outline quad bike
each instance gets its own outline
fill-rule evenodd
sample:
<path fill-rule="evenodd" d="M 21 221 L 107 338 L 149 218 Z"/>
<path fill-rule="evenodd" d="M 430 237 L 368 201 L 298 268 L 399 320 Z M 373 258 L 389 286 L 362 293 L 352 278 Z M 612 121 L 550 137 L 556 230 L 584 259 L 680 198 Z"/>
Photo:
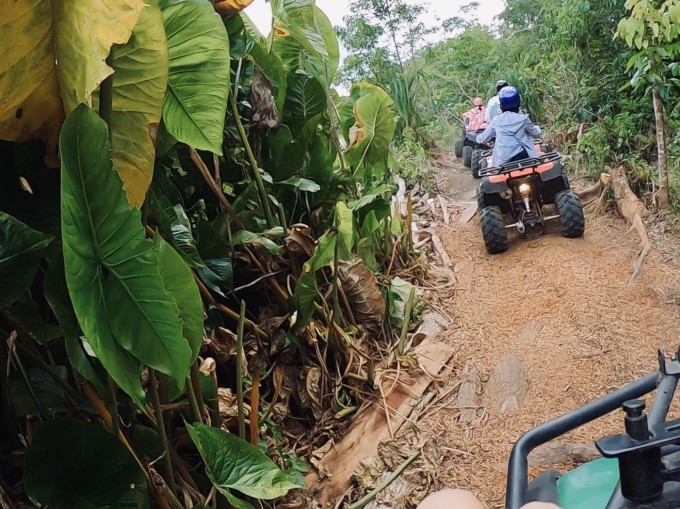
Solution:
<path fill-rule="evenodd" d="M 492 141 L 489 148 L 477 148 L 472 151 L 471 156 L 471 162 L 470 166 L 473 178 L 481 178 L 479 171 L 491 165 L 493 143 Z M 549 152 L 549 149 L 542 139 L 537 139 L 535 142 L 535 148 L 538 154 L 543 154 Z"/>
<path fill-rule="evenodd" d="M 473 154 L 477 151 L 487 150 L 493 147 L 493 139 L 484 144 L 478 144 L 476 141 L 476 137 L 484 131 L 484 129 L 473 131 L 468 131 L 465 125 L 462 128 L 462 139 L 457 140 L 455 144 L 455 155 L 459 158 L 463 158 L 464 167 L 470 168 L 473 160 Z"/>
<path fill-rule="evenodd" d="M 534 428 L 521 437 L 514 446 L 509 461 L 506 500 L 506 509 L 520 509 L 524 504 L 535 501 L 555 503 L 563 509 L 667 509 L 680 507 L 680 420 L 666 422 L 667 415 L 680 378 L 680 365 L 677 352 L 669 361 L 660 349 L 658 353 L 659 368 L 656 372 L 565 415 Z M 618 409 L 624 408 L 624 433 L 602 438 L 595 443 L 602 457 L 582 465 L 563 475 L 551 469 L 528 483 L 528 455 L 535 448 Z M 655 390 L 656 394 L 649 412 L 645 414 L 645 403 L 639 399 Z"/>
<path fill-rule="evenodd" d="M 508 229 L 516 228 L 519 233 L 531 238 L 542 234 L 545 223 L 550 220 L 559 219 L 561 223 L 561 232 L 565 237 L 574 238 L 582 236 L 585 228 L 585 220 L 580 198 L 571 188 L 568 177 L 563 167 L 561 155 L 557 152 L 539 153 L 538 158 L 529 158 L 507 163 L 499 167 L 485 165 L 480 171 L 480 176 L 484 177 L 477 190 L 477 197 L 482 233 L 487 251 L 492 255 L 508 250 Z M 556 215 L 544 215 L 543 206 L 554 204 L 557 210 Z M 505 224 L 504 215 L 512 217 L 512 223 Z"/>

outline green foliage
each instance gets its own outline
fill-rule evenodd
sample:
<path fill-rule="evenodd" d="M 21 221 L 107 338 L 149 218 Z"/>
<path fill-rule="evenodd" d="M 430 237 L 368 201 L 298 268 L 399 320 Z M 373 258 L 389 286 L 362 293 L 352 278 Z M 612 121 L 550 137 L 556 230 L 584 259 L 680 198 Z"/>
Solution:
<path fill-rule="evenodd" d="M 24 293 L 33 281 L 38 270 L 39 263 L 52 239 L 52 237 L 36 231 L 5 213 L 0 213 L 0 308 L 5 307 L 17 301 Z"/>
<path fill-rule="evenodd" d="M 253 507 L 240 496 L 272 500 L 302 486 L 307 466 L 282 443 L 285 439 L 272 423 L 284 413 L 311 426 L 337 404 L 352 407 L 371 386 L 346 375 L 357 371 L 348 339 L 357 331 L 342 313 L 347 305 L 339 299 L 338 263 L 362 257 L 371 271 L 400 270 L 408 261 L 401 218 L 393 218 L 389 202 L 395 186 L 388 171 L 397 120 L 409 137 L 409 124 L 418 122 L 411 96 L 419 73 L 384 75 L 397 104 L 382 87 L 364 82 L 354 87 L 352 97 L 341 100 L 330 87 L 339 63 L 339 42 L 328 20 L 312 0 L 274 0 L 274 31 L 265 39 L 243 13 L 220 18 L 208 0 L 116 0 L 113 12 L 126 22 L 100 23 L 92 34 L 107 40 L 92 47 L 86 43 L 63 64 L 50 49 L 43 63 L 71 68 L 82 63 L 103 69 L 82 69 L 93 91 L 61 90 L 45 111 L 47 132 L 60 129 L 58 171 L 48 171 L 44 160 L 56 159 L 45 143 L 0 142 L 0 161 L 3 167 L 0 212 L 0 327 L 4 347 L 0 353 L 11 388 L 1 399 L 2 458 L 26 453 L 23 484 L 34 503 L 57 508 L 135 508 L 178 504 L 177 475 L 196 487 L 187 494 L 197 508 L 215 485 L 217 506 Z M 258 404 L 275 409 L 265 431 L 256 428 L 253 438 L 277 442 L 269 451 L 283 470 L 257 448 L 219 428 L 234 423 L 220 418 L 214 406 L 217 387 L 244 388 L 246 403 L 255 393 L 256 370 L 263 375 Z M 336 387 L 336 397 L 322 400 L 322 408 L 294 405 L 291 398 L 275 398 L 282 357 L 287 369 L 323 373 L 318 387 Z M 240 327 L 244 328 L 244 376 L 234 377 L 233 345 L 225 343 Z M 10 122 L 0 117 L 0 132 L 15 140 L 23 136 L 13 110 Z M 90 22 L 80 10 L 73 10 L 66 33 Z M 392 14 L 417 26 L 416 12 L 399 7 Z M 220 367 L 209 376 L 198 370 L 215 358 Z M 372 293 L 381 308 L 381 291 L 371 276 Z M 22 31 L 26 21 L 10 18 L 11 29 Z M 233 308 L 242 300 L 247 304 L 244 319 Z M 42 419 L 32 440 L 28 439 L 36 415 Z M 330 351 L 337 369 L 325 369 Z M 186 461 L 191 480 L 175 461 Z M 83 95 L 80 104 L 71 104 L 74 94 Z M 188 433 L 199 451 L 182 439 Z M 207 413 L 214 428 L 204 426 Z M 61 103 L 69 100 L 68 116 Z"/>
<path fill-rule="evenodd" d="M 39 424 L 27 453 L 24 480 L 26 490 L 35 504 L 50 506 L 55 509 L 133 509 L 150 506 L 144 477 L 127 449 L 118 439 L 101 427 L 70 418 L 63 418 Z"/>
<path fill-rule="evenodd" d="M 257 448 L 229 432 L 199 424 L 193 425 L 187 425 L 187 429 L 205 463 L 207 473 L 214 486 L 227 497 L 231 504 L 235 504 L 239 507 L 252 507 L 251 505 L 233 495 L 230 490 L 235 490 L 247 496 L 268 500 L 284 496 L 291 489 L 303 487 L 292 483 L 285 472 L 281 470 L 265 455 Z"/>
<path fill-rule="evenodd" d="M 163 125 L 175 139 L 196 148 L 222 154 L 223 129 L 230 82 L 228 53 L 229 41 L 224 26 L 216 15 L 209 0 L 159 0 L 168 39 L 169 62 L 168 91 L 163 109 Z"/>
<path fill-rule="evenodd" d="M 139 209 L 130 210 L 122 183 L 111 165 L 109 137 L 105 122 L 85 106 L 78 106 L 64 124 L 61 136 L 62 182 L 62 236 L 67 284 L 80 325 L 98 357 L 117 382 L 132 396 L 142 398 L 139 372 L 143 363 L 166 374 L 181 384 L 186 377 L 192 355 L 188 343 L 183 337 L 177 300 L 184 295 L 174 295 L 168 291 L 168 282 L 163 280 L 159 258 L 150 240 L 146 240 Z"/>

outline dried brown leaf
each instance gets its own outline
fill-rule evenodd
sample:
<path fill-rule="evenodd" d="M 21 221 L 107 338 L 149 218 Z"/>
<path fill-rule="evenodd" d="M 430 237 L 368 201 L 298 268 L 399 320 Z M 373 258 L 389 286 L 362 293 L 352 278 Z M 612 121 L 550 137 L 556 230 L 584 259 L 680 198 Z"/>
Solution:
<path fill-rule="evenodd" d="M 299 223 L 291 226 L 289 235 L 285 240 L 286 247 L 289 252 L 297 256 L 308 258 L 312 256 L 316 243 L 312 236 L 309 226 Z"/>
<path fill-rule="evenodd" d="M 385 319 L 386 309 L 384 297 L 378 286 L 378 281 L 374 274 L 364 265 L 363 261 L 359 260 L 351 263 L 345 262 L 339 262 L 338 266 L 340 279 L 345 290 L 355 318 L 358 323 L 362 325 L 370 332 L 375 335 L 379 334 Z"/>

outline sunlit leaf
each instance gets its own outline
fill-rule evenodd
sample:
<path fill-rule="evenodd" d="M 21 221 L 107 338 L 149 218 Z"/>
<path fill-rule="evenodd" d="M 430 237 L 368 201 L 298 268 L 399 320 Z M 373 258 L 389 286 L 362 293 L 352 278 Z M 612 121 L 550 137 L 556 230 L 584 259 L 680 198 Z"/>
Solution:
<path fill-rule="evenodd" d="M 0 65 L 0 139 L 23 141 L 36 138 L 48 142 L 48 156 L 55 158 L 57 141 L 65 109 L 68 113 L 81 103 L 89 103 L 93 92 L 112 70 L 105 62 L 113 44 L 126 44 L 144 6 L 143 0 L 64 0 L 60 1 L 14 0 L 3 5 L 3 21 L 0 25 L 0 38 L 6 45 Z"/>
<path fill-rule="evenodd" d="M 350 129 L 349 138 L 349 147 L 346 154 L 347 161 L 354 166 L 355 170 L 360 168 L 364 163 L 375 164 L 386 159 L 390 144 L 393 138 L 396 126 L 396 119 L 392 111 L 393 101 L 385 91 L 378 86 L 362 83 L 353 87 L 352 94 L 358 96 L 354 106 L 355 125 Z"/>
<path fill-rule="evenodd" d="M 206 471 L 214 486 L 223 494 L 233 496 L 229 490 L 235 490 L 245 495 L 266 500 L 270 500 L 287 495 L 289 490 L 303 487 L 290 482 L 287 475 L 279 467 L 257 448 L 227 431 L 201 424 L 187 425 L 188 431 L 206 465 Z"/>
<path fill-rule="evenodd" d="M 168 50 L 161 12 L 155 0 L 149 0 L 148 5 L 143 9 L 130 39 L 126 45 L 114 46 L 112 50 L 114 71 L 111 126 L 114 167 L 119 171 L 131 205 L 141 207 L 152 179 L 155 153 L 153 137 L 160 121 L 168 78 Z"/>
<path fill-rule="evenodd" d="M 169 74 L 168 91 L 163 109 L 163 122 L 169 133 L 176 139 L 197 149 L 209 151 L 221 155 L 224 124 L 230 83 L 230 69 L 229 40 L 224 24 L 209 0 L 159 0 L 167 35 L 169 54 Z"/>

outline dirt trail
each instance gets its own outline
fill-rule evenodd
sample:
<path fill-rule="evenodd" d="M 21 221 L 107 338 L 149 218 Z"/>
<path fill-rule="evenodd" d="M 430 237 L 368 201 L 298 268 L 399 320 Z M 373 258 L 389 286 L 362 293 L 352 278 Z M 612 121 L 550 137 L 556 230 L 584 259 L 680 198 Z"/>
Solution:
<path fill-rule="evenodd" d="M 465 364 L 473 364 L 480 371 L 485 393 L 490 375 L 504 357 L 519 359 L 528 377 L 528 393 L 520 409 L 501 416 L 490 412 L 488 394 L 481 393 L 475 421 L 466 426 L 458 422 L 460 411 L 454 398 L 428 418 L 420 430 L 432 437 L 440 456 L 437 468 L 439 486 L 465 487 L 477 493 L 488 507 L 503 507 L 507 462 L 513 442 L 524 432 L 538 424 L 573 409 L 609 391 L 622 386 L 655 369 L 656 348 L 675 350 L 680 342 L 680 309 L 676 304 L 680 288 L 679 266 L 673 261 L 665 261 L 658 251 L 650 256 L 636 284 L 630 288 L 626 287 L 637 252 L 637 238 L 627 233 L 624 221 L 612 215 L 588 219 L 584 239 L 564 239 L 554 228 L 536 240 L 514 238 L 507 253 L 491 256 L 485 252 L 477 217 L 465 224 L 454 221 L 439 233 L 454 263 L 457 281 L 454 291 L 438 296 L 438 306 L 452 318 L 454 324 L 441 337 L 458 348 L 452 381 L 457 381 Z M 451 197 L 458 200 L 471 199 L 477 183 L 452 155 L 442 162 Z M 623 416 L 615 414 L 563 438 L 566 442 L 589 443 L 605 434 L 622 430 Z"/>

